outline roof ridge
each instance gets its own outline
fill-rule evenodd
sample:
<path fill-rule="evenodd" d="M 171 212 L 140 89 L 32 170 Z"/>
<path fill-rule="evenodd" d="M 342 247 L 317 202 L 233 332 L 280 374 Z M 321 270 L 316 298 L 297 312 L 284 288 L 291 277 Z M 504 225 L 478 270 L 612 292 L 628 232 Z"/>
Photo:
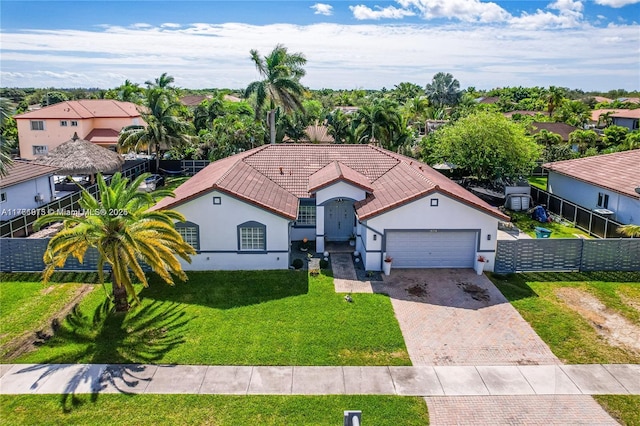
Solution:
<path fill-rule="evenodd" d="M 82 102 L 84 100 L 78 100 L 74 101 L 65 101 L 72 110 L 82 118 L 86 117 L 76 109 L 71 102 L 75 102 L 77 106 L 81 107 L 89 114 L 91 118 L 96 118 L 94 113 L 89 110 Z"/>

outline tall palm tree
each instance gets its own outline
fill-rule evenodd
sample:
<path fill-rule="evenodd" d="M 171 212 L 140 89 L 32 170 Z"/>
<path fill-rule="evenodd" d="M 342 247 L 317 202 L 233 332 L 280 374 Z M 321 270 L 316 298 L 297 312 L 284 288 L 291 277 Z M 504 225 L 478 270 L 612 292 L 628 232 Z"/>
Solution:
<path fill-rule="evenodd" d="M 130 307 L 128 297 L 138 301 L 133 284 L 131 273 L 145 286 L 149 284 L 140 262 L 145 263 L 168 284 L 174 284 L 174 276 L 184 281 L 188 278 L 182 270 L 178 257 L 190 262 L 190 255 L 195 254 L 193 247 L 185 242 L 174 227 L 174 221 L 185 221 L 184 216 L 172 210 L 148 211 L 154 199 L 173 195 L 172 191 L 164 190 L 156 191 L 152 194 L 138 191 L 139 186 L 149 174 L 143 174 L 129 184 L 129 180 L 116 173 L 108 186 L 102 175 L 98 175 L 99 197 L 95 197 L 84 189 L 79 202 L 86 215 L 68 215 L 61 213 L 53 213 L 40 217 L 36 222 L 36 227 L 63 220 L 64 228 L 50 240 L 44 256 L 45 263 L 44 282 L 48 281 L 56 267 L 62 267 L 71 255 L 82 262 L 88 248 L 92 247 L 98 250 L 98 271 L 100 282 L 104 283 L 104 264 L 110 265 L 112 272 L 112 295 L 116 311 L 126 311 Z"/>
<path fill-rule="evenodd" d="M 127 79 L 121 86 L 116 89 L 117 93 L 117 99 L 121 101 L 126 102 L 140 103 L 142 99 L 141 95 L 142 95 L 143 90 L 137 83 L 133 83 Z"/>
<path fill-rule="evenodd" d="M 0 133 L 0 177 L 8 175 L 8 167 L 12 164 L 11 151 L 11 146 L 8 140 L 5 139 L 5 126 L 11 119 L 11 106 L 8 100 L 3 98 L 4 99 L 0 99 L 0 122 L 1 126 Z"/>
<path fill-rule="evenodd" d="M 156 170 L 159 169 L 160 154 L 161 150 L 166 150 L 173 145 L 180 145 L 185 143 L 190 139 L 187 135 L 188 123 L 178 115 L 181 105 L 174 97 L 168 95 L 165 90 L 158 88 L 153 88 L 146 91 L 146 108 L 141 110 L 141 115 L 148 126 L 134 125 L 123 128 L 119 136 L 118 143 L 120 152 L 127 152 L 134 150 L 146 149 L 156 153 Z"/>
<path fill-rule="evenodd" d="M 348 140 L 349 134 L 351 127 L 351 123 L 347 115 L 341 109 L 337 109 L 327 116 L 327 120 L 328 134 L 333 137 L 335 143 L 344 143 Z"/>
<path fill-rule="evenodd" d="M 564 90 L 560 88 L 554 86 L 550 86 L 546 97 L 547 103 L 547 110 L 550 118 L 553 114 L 554 110 L 561 104 L 564 98 Z"/>
<path fill-rule="evenodd" d="M 304 88 L 299 81 L 305 74 L 303 67 L 306 63 L 306 59 L 302 53 L 295 53 L 289 54 L 287 49 L 283 44 L 278 44 L 269 55 L 262 58 L 257 50 L 250 50 L 251 58 L 262 79 L 249 84 L 245 91 L 245 98 L 255 94 L 256 98 L 256 118 L 260 117 L 263 109 L 266 105 L 268 113 L 268 123 L 270 131 L 270 143 L 275 143 L 276 128 L 275 123 L 275 111 L 277 106 L 281 106 L 285 113 L 298 109 L 303 110 L 302 99 Z"/>
<path fill-rule="evenodd" d="M 153 81 L 149 80 L 144 83 L 150 89 L 154 88 L 165 89 L 170 89 L 172 88 L 171 84 L 175 81 L 174 77 L 169 75 L 166 72 L 161 74 L 161 76 Z"/>
<path fill-rule="evenodd" d="M 445 106 L 455 106 L 460 101 L 462 94 L 458 80 L 454 78 L 452 74 L 440 72 L 433 76 L 432 82 L 426 85 L 425 92 L 431 104 L 436 107 L 441 108 Z"/>

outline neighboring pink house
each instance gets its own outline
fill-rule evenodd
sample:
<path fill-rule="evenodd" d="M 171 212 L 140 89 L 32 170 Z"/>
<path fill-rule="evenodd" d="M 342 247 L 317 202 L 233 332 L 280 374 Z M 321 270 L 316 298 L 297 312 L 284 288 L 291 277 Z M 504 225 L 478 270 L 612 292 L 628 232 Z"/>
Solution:
<path fill-rule="evenodd" d="M 142 118 L 137 106 L 133 103 L 114 100 L 78 100 L 76 101 L 67 101 L 15 116 L 17 124 L 20 146 L 20 156 L 25 159 L 34 159 L 41 155 L 45 155 L 62 143 L 72 138 L 75 131 L 81 139 L 90 141 L 104 147 L 115 149 L 119 133 L 123 127 L 131 125 L 146 125 Z"/>

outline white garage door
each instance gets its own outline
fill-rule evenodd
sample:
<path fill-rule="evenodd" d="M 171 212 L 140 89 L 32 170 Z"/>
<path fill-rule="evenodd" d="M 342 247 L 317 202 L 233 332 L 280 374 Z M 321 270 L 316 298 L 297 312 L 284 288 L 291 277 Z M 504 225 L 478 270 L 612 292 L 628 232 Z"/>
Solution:
<path fill-rule="evenodd" d="M 470 268 L 474 266 L 476 242 L 476 232 L 462 231 L 444 231 L 436 232 L 414 231 L 389 231 L 387 235 L 386 248 L 387 255 L 393 257 L 393 267 L 402 268 Z"/>

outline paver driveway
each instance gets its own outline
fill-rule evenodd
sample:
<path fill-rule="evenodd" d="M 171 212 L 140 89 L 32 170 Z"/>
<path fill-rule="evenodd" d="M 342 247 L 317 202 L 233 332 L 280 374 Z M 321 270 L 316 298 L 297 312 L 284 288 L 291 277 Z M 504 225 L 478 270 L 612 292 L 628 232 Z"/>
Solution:
<path fill-rule="evenodd" d="M 473 270 L 454 269 L 404 270 L 395 269 L 381 284 L 375 283 L 374 291 L 387 293 L 390 297 L 413 365 L 498 365 L 561 364 L 549 348 L 504 297 L 485 275 L 478 276 Z M 588 395 L 491 396 L 470 397 L 424 397 L 428 406 L 431 425 L 541 425 L 614 425 L 618 424 Z"/>
<path fill-rule="evenodd" d="M 560 362 L 547 346 L 485 275 L 479 276 L 471 269 L 394 269 L 390 276 L 384 277 L 384 283 L 376 284 L 375 291 L 389 294 L 407 346 L 413 365 L 501 365 L 552 364 Z"/>

